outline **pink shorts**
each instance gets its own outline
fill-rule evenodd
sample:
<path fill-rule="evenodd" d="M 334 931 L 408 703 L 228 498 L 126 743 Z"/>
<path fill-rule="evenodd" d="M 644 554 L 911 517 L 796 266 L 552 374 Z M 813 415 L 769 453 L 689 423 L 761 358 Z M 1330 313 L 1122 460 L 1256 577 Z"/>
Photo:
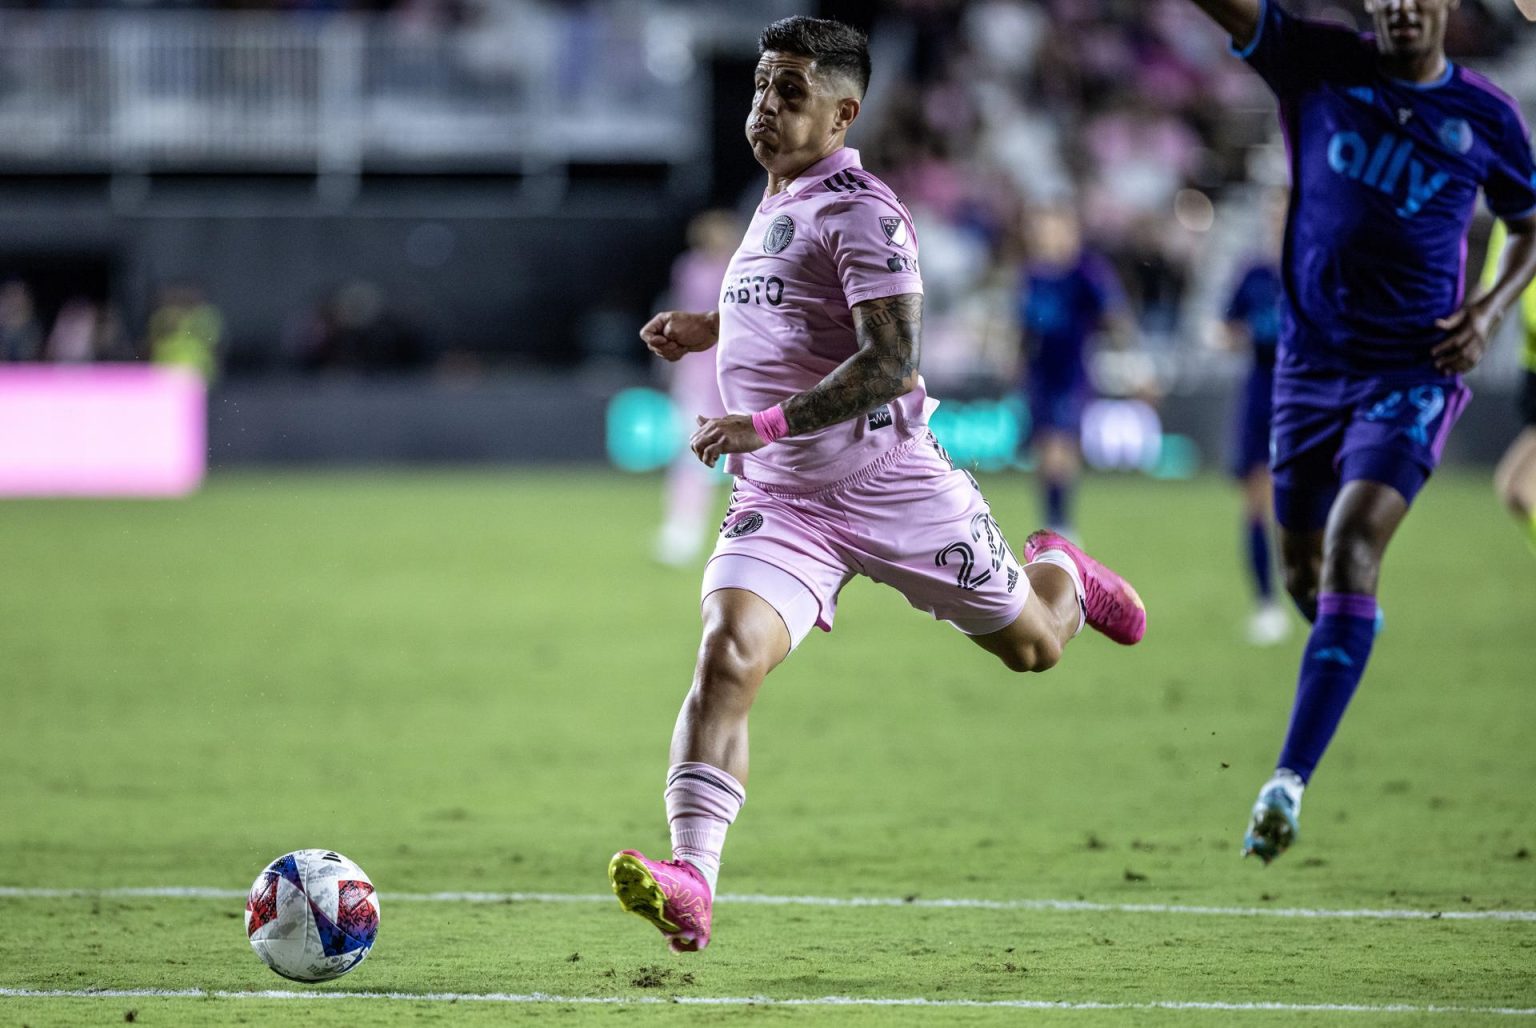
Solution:
<path fill-rule="evenodd" d="M 1015 621 L 1029 594 L 1028 582 L 971 474 L 955 468 L 931 435 L 926 432 L 902 444 L 848 478 L 811 493 L 795 493 L 737 478 L 717 545 L 704 574 L 702 596 L 727 588 L 745 589 L 761 597 L 780 613 L 796 647 L 814 625 L 830 632 L 840 589 L 857 574 L 894 586 L 914 606 L 974 636 L 998 631 Z"/>

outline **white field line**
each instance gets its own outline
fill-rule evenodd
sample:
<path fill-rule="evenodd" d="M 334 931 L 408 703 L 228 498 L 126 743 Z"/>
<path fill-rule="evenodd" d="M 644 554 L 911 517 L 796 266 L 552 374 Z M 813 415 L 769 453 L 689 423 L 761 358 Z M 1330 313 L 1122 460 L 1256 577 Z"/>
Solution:
<path fill-rule="evenodd" d="M 378 1000 L 443 1003 L 475 1002 L 513 1004 L 580 1005 L 662 1005 L 713 1006 L 986 1008 L 1079 1011 L 1192 1011 L 1237 1012 L 1262 1011 L 1322 1013 L 1485 1015 L 1536 1016 L 1536 1008 L 1487 1007 L 1399 1004 L 1302 1004 L 1273 1002 L 1157 1001 L 1134 1003 L 1091 1001 L 931 999 L 922 997 L 875 998 L 832 996 L 809 998 L 658 996 L 563 996 L 540 993 L 413 993 L 395 992 L 259 990 L 248 991 L 127 989 L 123 990 L 41 990 L 0 988 L 0 999 L 145 999 L 168 998 L 299 1001 L 336 1000 Z"/>
<path fill-rule="evenodd" d="M 843 897 L 787 896 L 725 893 L 717 897 L 723 905 L 794 906 L 857 908 L 975 909 L 979 910 L 1157 914 L 1317 919 L 1496 921 L 1536 922 L 1536 910 L 1481 910 L 1339 909 L 1215 906 L 1143 903 L 1130 904 L 1050 899 L 995 900 L 964 898 Z M 63 888 L 0 887 L 0 898 L 33 899 L 64 898 L 124 898 L 245 899 L 246 891 L 207 887 Z M 381 893 L 385 902 L 436 903 L 613 903 L 612 895 L 529 892 L 481 892 L 449 891 L 426 893 Z"/>

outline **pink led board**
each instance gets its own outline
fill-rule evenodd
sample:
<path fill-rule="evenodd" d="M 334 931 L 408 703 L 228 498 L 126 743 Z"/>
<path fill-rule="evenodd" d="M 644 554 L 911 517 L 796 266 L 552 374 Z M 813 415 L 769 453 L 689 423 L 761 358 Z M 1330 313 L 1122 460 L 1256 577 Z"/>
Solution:
<path fill-rule="evenodd" d="M 198 489 L 206 469 L 206 386 L 198 376 L 180 369 L 132 365 L 61 366 L 43 365 L 0 365 L 0 496 L 180 496 Z"/>

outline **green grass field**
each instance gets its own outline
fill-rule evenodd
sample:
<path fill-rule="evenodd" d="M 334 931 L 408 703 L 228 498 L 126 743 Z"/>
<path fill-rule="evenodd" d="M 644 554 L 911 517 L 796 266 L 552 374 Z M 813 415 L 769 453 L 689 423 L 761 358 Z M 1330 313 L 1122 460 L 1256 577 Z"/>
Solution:
<path fill-rule="evenodd" d="M 0 515 L 0 1025 L 365 1024 L 563 1022 L 917 1024 L 1511 1023 L 1536 1007 L 1536 921 L 1484 913 L 1536 910 L 1536 566 L 1480 475 L 1445 473 L 1427 491 L 1390 552 L 1381 596 L 1389 620 L 1360 693 L 1308 797 L 1300 845 L 1269 869 L 1237 858 L 1246 811 L 1274 759 L 1289 709 L 1301 634 L 1272 651 L 1247 648 L 1235 496 L 1224 481 L 1090 480 L 1081 499 L 1086 542 L 1135 580 L 1151 611 L 1148 640 L 1131 650 L 1085 634 L 1047 676 L 1017 676 L 883 588 L 859 581 L 844 593 L 834 635 L 815 634 L 766 684 L 754 716 L 751 797 L 727 845 L 712 948 L 699 955 L 670 955 L 650 928 L 604 899 L 606 858 L 619 847 L 665 850 L 661 789 L 669 733 L 697 644 L 697 574 L 650 563 L 659 481 L 584 472 L 431 474 L 223 474 L 187 502 L 8 502 Z M 338 848 L 368 869 L 383 898 L 379 943 L 358 971 L 324 987 L 295 987 L 268 972 L 244 942 L 241 894 L 266 863 L 290 848 Z M 1035 520 L 1031 480 L 1013 475 L 982 482 L 1016 544 Z M 737 997 L 927 999 L 947 1006 L 704 1004 Z M 748 902 L 770 896 L 892 899 L 888 905 Z M 55 996 L 87 990 L 208 990 L 208 995 Z M 1274 911 L 1384 911 L 1449 916 L 1274 916 Z M 427 898 L 442 891 L 555 894 L 558 898 Z M 203 899 L 113 890 L 214 889 Z M 1281 1004 L 1275 1010 L 1198 1009 L 1177 1004 Z M 538 994 L 565 999 L 517 1003 L 487 996 Z M 1074 1004 L 1022 1011 L 1001 1001 Z M 242 996 L 275 988 L 306 999 Z"/>

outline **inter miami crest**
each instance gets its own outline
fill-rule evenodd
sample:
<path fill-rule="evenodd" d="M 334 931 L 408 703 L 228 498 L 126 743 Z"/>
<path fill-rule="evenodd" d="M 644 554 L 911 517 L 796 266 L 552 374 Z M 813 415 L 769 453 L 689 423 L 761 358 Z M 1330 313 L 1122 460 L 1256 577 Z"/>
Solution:
<path fill-rule="evenodd" d="M 908 238 L 906 229 L 903 219 L 896 217 L 880 217 L 880 223 L 887 240 L 897 246 L 905 246 Z"/>
<path fill-rule="evenodd" d="M 792 242 L 795 233 L 794 222 L 786 215 L 781 215 L 773 220 L 764 236 L 763 248 L 766 253 L 771 255 L 780 253 Z"/>
<path fill-rule="evenodd" d="M 749 512 L 725 530 L 723 534 L 726 539 L 733 539 L 743 537 L 759 530 L 764 522 L 763 516 L 757 512 Z"/>

